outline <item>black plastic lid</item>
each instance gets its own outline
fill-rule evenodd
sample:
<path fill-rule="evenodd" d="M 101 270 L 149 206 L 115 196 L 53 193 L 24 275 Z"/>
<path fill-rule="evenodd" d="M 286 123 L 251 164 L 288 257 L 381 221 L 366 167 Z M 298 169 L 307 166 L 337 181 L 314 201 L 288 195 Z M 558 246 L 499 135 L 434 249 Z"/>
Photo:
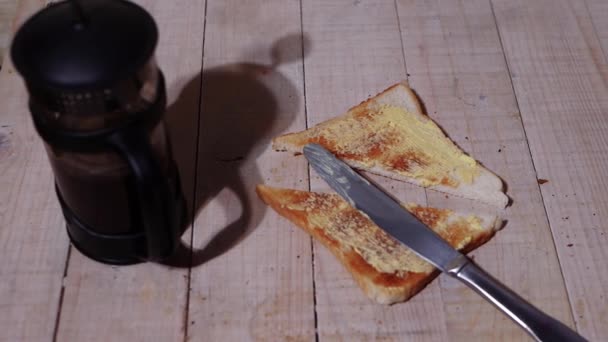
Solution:
<path fill-rule="evenodd" d="M 158 40 L 158 32 L 155 22 L 148 12 L 139 6 L 124 0 L 87 0 L 78 2 L 64 1 L 50 5 L 26 21 L 18 31 L 13 41 L 11 53 L 13 62 L 16 68 L 30 86 L 60 90 L 97 89 L 110 86 L 135 74 L 152 56 Z"/>

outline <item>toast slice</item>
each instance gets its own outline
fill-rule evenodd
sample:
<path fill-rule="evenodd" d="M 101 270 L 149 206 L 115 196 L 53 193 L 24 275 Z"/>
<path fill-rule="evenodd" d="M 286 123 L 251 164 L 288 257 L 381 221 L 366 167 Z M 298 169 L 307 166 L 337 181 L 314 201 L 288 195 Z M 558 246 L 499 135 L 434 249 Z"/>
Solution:
<path fill-rule="evenodd" d="M 350 109 L 347 113 L 319 124 L 305 131 L 283 135 L 273 139 L 273 148 L 278 151 L 289 151 L 299 155 L 307 143 L 318 143 L 326 148 L 353 167 L 395 179 L 503 208 L 508 204 L 508 197 L 504 194 L 502 180 L 465 153 L 450 140 L 436 123 L 423 113 L 417 97 L 409 87 L 403 84 L 396 84 L 370 99 Z"/>
<path fill-rule="evenodd" d="M 258 185 L 256 190 L 260 198 L 277 212 L 310 234 L 332 252 L 347 269 L 368 297 L 382 304 L 391 304 L 408 300 L 439 274 L 434 267 L 416 255 L 409 249 L 392 238 L 371 221 L 368 217 L 352 207 L 338 195 L 276 188 L 262 185 Z M 404 206 L 420 220 L 439 234 L 454 247 L 466 252 L 478 247 L 491 238 L 495 231 L 500 228 L 502 221 L 495 216 L 469 215 L 448 210 L 424 207 L 414 204 Z"/>

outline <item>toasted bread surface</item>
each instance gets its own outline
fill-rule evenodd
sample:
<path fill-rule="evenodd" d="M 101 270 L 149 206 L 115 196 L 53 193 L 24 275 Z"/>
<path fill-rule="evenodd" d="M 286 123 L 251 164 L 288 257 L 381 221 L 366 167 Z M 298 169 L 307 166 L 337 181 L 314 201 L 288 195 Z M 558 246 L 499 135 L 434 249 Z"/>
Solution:
<path fill-rule="evenodd" d="M 423 113 L 417 97 L 409 87 L 403 84 L 397 84 L 368 100 L 350 109 L 347 113 L 319 124 L 305 131 L 283 135 L 273 140 L 273 149 L 280 151 L 289 151 L 297 154 L 302 152 L 303 147 L 310 142 L 320 144 L 353 167 L 436 190 L 505 208 L 509 200 L 504 193 L 502 180 L 465 153 L 448 138 L 437 124 Z"/>
<path fill-rule="evenodd" d="M 389 304 L 405 301 L 418 292 L 437 275 L 436 269 L 391 237 L 378 227 L 365 215 L 353 208 L 338 195 L 276 188 L 260 185 L 256 189 L 260 198 L 277 212 L 307 232 L 329 249 L 334 256 L 344 265 L 367 296 L 380 303 Z M 450 210 L 424 207 L 414 204 L 409 204 L 404 206 L 420 220 L 438 233 L 453 246 L 464 251 L 469 251 L 487 241 L 499 227 L 501 221 L 494 216 L 476 216 L 457 213 Z"/>

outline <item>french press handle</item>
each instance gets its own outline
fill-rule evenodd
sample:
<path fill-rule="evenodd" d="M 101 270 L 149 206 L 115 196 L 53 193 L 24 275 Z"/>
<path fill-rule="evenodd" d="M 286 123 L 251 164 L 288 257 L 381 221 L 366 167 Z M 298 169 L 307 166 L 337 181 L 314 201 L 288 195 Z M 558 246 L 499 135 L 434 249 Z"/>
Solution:
<path fill-rule="evenodd" d="M 160 163 L 154 155 L 144 127 L 132 125 L 119 133 L 112 136 L 110 140 L 117 150 L 127 160 L 135 179 L 135 183 L 139 205 L 141 220 L 144 226 L 147 245 L 147 259 L 155 261 L 165 259 L 173 253 L 178 241 L 178 228 L 175 224 L 176 210 L 172 200 L 169 181 L 163 174 Z"/>

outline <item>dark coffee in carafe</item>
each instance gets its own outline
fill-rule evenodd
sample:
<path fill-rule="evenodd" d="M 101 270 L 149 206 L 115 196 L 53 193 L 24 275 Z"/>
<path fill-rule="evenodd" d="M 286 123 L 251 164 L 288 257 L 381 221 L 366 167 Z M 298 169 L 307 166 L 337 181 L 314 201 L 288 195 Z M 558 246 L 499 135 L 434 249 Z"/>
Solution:
<path fill-rule="evenodd" d="M 171 152 L 169 139 L 163 119 L 166 93 L 163 75 L 155 63 L 154 52 L 158 38 L 157 28 L 151 16 L 143 8 L 124 0 L 88 0 L 83 2 L 67 1 L 52 4 L 30 18 L 17 32 L 11 49 L 14 65 L 24 79 L 30 96 L 30 110 L 34 125 L 44 141 L 55 178 L 57 194 L 66 220 L 68 233 L 73 244 L 84 254 L 98 261 L 115 264 L 126 264 L 146 260 L 162 260 L 172 255 L 176 247 L 185 215 L 185 207 L 177 170 Z"/>
<path fill-rule="evenodd" d="M 46 144 L 48 157 L 54 172 L 56 184 L 63 201 L 74 213 L 78 213 L 78 218 L 92 227 L 96 227 L 95 231 L 108 234 L 119 233 L 131 233 L 141 230 L 142 223 L 136 189 L 136 180 L 132 173 L 129 165 L 121 156 L 114 152 L 101 151 L 92 153 L 78 153 L 66 151 Z M 165 129 L 163 124 L 159 123 L 150 137 L 154 153 L 160 163 L 163 173 L 171 176 L 174 171 L 167 162 L 171 157 L 166 144 Z"/>

